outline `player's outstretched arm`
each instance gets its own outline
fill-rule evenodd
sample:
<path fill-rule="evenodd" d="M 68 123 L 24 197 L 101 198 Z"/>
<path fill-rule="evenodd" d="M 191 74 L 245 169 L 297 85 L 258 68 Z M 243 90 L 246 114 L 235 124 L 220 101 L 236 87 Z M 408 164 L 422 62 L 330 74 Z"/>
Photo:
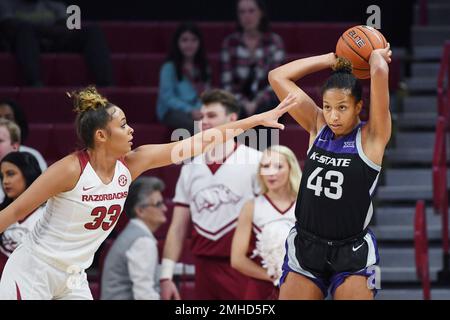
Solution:
<path fill-rule="evenodd" d="M 327 53 L 329 54 L 320 55 L 296 60 L 283 65 L 269 72 L 268 79 L 274 91 L 280 100 L 284 99 L 289 93 L 294 94 L 298 103 L 296 107 L 291 109 L 289 113 L 301 126 L 313 136 L 315 136 L 318 129 L 320 129 L 325 123 L 321 110 L 316 104 L 296 83 L 296 81 L 309 74 L 332 67 L 336 63 L 335 53 Z"/>
<path fill-rule="evenodd" d="M 254 201 L 252 200 L 244 205 L 239 216 L 238 223 L 232 240 L 231 257 L 231 266 L 244 274 L 253 278 L 269 281 L 273 281 L 272 280 L 265 270 L 259 265 L 247 257 L 251 237 L 254 205 Z"/>
<path fill-rule="evenodd" d="M 369 61 L 371 78 L 370 116 L 367 124 L 368 130 L 368 137 L 371 147 L 379 145 L 383 150 L 383 151 L 389 140 L 391 135 L 391 116 L 389 108 L 389 86 L 388 82 L 389 70 L 388 63 L 390 63 L 392 52 L 388 43 L 386 48 L 372 51 Z"/>
<path fill-rule="evenodd" d="M 289 95 L 275 108 L 269 111 L 246 118 L 238 121 L 226 123 L 226 124 L 203 131 L 187 139 L 181 141 L 165 144 L 145 145 L 137 148 L 126 155 L 126 162 L 134 179 L 143 172 L 150 169 L 168 165 L 173 163 L 177 163 L 205 152 L 220 144 L 241 134 L 245 131 L 259 125 L 275 128 L 284 129 L 284 125 L 278 123 L 278 119 L 296 105 L 295 99 L 293 95 Z"/>
<path fill-rule="evenodd" d="M 76 155 L 70 155 L 55 163 L 45 171 L 14 201 L 6 208 L 0 212 L 0 232 L 2 232 L 12 224 L 23 219 L 51 197 L 59 193 L 71 190 L 75 187 L 80 175 L 81 169 Z"/>

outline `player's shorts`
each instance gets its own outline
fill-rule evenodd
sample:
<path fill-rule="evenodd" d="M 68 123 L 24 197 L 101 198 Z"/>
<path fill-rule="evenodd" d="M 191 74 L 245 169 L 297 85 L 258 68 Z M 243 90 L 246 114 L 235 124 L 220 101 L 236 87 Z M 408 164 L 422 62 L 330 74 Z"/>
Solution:
<path fill-rule="evenodd" d="M 22 244 L 16 248 L 9 258 L 4 268 L 0 283 L 0 300 L 48 300 L 52 299 L 69 300 L 92 300 L 92 295 L 89 288 L 85 271 L 75 272 L 65 272 L 47 263 L 33 253 L 28 246 Z"/>
<path fill-rule="evenodd" d="M 328 240 L 320 238 L 298 227 L 298 225 L 291 229 L 286 241 L 286 253 L 282 269 L 283 272 L 280 281 L 280 286 L 284 282 L 286 277 L 289 272 L 295 272 L 306 277 L 316 284 L 321 290 L 325 298 L 330 290 L 332 297 L 337 289 L 344 281 L 348 277 L 354 275 L 361 275 L 368 278 L 368 286 L 376 295 L 376 280 L 374 277 L 378 276 L 377 267 L 379 260 L 378 248 L 373 233 L 368 229 L 353 237 L 339 241 Z"/>

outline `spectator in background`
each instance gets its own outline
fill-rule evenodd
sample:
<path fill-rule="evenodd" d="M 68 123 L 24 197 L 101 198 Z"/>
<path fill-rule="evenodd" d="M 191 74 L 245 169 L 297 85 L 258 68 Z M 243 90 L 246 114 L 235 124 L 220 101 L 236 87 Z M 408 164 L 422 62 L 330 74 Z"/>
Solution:
<path fill-rule="evenodd" d="M 243 298 L 247 277 L 231 267 L 230 262 L 231 242 L 239 213 L 244 203 L 258 193 L 257 170 L 261 152 L 237 143 L 231 139 L 193 159 L 182 167 L 176 186 L 173 217 L 166 237 L 161 268 L 161 298 L 165 300 L 181 299 L 173 278 L 173 274 L 176 263 L 180 258 L 182 250 L 190 231 L 192 236 L 189 250 L 195 258 L 195 299 L 206 300 L 239 300 Z M 237 120 L 240 106 L 235 97 L 227 91 L 215 89 L 203 92 L 201 111 L 203 115 L 202 130 L 232 122 Z M 190 228 L 191 222 L 193 227 L 191 232 Z"/>
<path fill-rule="evenodd" d="M 16 123 L 20 129 L 20 145 L 18 151 L 31 153 L 35 157 L 39 164 L 41 171 L 45 171 L 47 168 L 47 164 L 41 153 L 37 150 L 33 148 L 26 146 L 22 144 L 26 139 L 28 135 L 28 125 L 26 117 L 22 109 L 18 104 L 11 100 L 4 101 L 0 101 L 0 118 L 4 118 L 11 121 Z"/>
<path fill-rule="evenodd" d="M 22 194 L 39 176 L 42 172 L 35 157 L 31 154 L 27 152 L 9 152 L 0 162 L 0 167 L 2 187 L 5 195 L 3 201 L 0 205 L 0 211 L 5 208 Z M 25 235 L 31 232 L 37 222 L 43 216 L 43 206 L 41 206 L 23 220 L 17 222 L 11 225 L 1 234 L 0 243 L 0 273 L 2 272 L 7 260 L 10 255 L 19 245 Z"/>
<path fill-rule="evenodd" d="M 159 93 L 157 104 L 157 114 L 160 121 L 168 126 L 172 128 L 184 128 L 194 133 L 194 121 L 201 119 L 200 107 L 201 105 L 199 95 L 210 86 L 211 75 L 206 56 L 202 35 L 197 26 L 192 23 L 188 22 L 180 24 L 174 34 L 169 54 L 166 61 L 162 67 L 160 73 Z"/>
<path fill-rule="evenodd" d="M 158 253 L 157 244 L 154 234 L 159 227 L 167 221 L 165 214 L 167 210 L 161 193 L 164 188 L 164 184 L 160 179 L 153 177 L 141 177 L 132 183 L 123 209 L 131 221 L 115 241 L 107 255 L 103 270 L 101 284 L 101 300 L 156 300 L 160 298 L 159 291 Z"/>
<path fill-rule="evenodd" d="M 22 71 L 26 84 L 30 86 L 42 86 L 43 84 L 39 61 L 40 51 L 47 52 L 58 52 L 63 51 L 80 52 L 84 54 L 88 69 L 92 71 L 97 86 L 108 86 L 113 84 L 112 68 L 109 51 L 106 40 L 99 27 L 94 25 L 85 25 L 79 30 L 69 30 L 66 25 L 67 16 L 65 4 L 48 0 L 1 0 L 0 5 L 0 37 L 15 54 Z"/>
<path fill-rule="evenodd" d="M 239 216 L 237 227 L 233 238 L 231 254 L 231 265 L 236 269 L 249 277 L 244 299 L 249 300 L 265 300 L 278 298 L 278 289 L 274 285 L 278 284 L 285 252 L 283 250 L 288 232 L 295 224 L 295 205 L 301 178 L 301 169 L 294 153 L 288 147 L 276 145 L 265 150 L 258 169 L 258 179 L 261 189 L 261 194 L 254 199 L 248 201 L 243 207 Z"/>
<path fill-rule="evenodd" d="M 221 53 L 221 80 L 223 88 L 233 93 L 243 105 L 241 117 L 249 116 L 269 110 L 277 101 L 267 79 L 268 72 L 284 62 L 285 54 L 283 41 L 279 35 L 269 31 L 269 22 L 266 9 L 266 3 L 262 0 L 237 0 L 238 31 L 226 37 L 223 43 Z"/>
<path fill-rule="evenodd" d="M 6 119 L 0 118 L 0 160 L 4 158 L 8 153 L 19 150 L 20 142 L 20 138 L 21 134 L 19 126 L 15 123 L 11 121 Z M 0 189 L 0 201 L 3 201 L 4 197 L 3 189 Z"/>

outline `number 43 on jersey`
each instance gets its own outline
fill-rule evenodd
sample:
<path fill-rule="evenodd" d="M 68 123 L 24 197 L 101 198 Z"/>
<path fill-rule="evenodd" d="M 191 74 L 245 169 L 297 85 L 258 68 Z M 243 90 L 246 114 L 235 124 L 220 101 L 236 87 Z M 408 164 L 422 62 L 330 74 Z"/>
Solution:
<path fill-rule="evenodd" d="M 342 185 L 344 181 L 344 176 L 341 172 L 333 170 L 327 171 L 324 178 L 319 174 L 324 170 L 320 167 L 317 167 L 311 174 L 308 178 L 307 183 L 307 188 L 313 190 L 315 195 L 316 196 L 320 197 L 323 191 L 325 196 L 332 199 L 337 200 L 341 198 L 343 192 Z M 330 181 L 329 183 L 330 187 L 322 187 L 323 178 L 324 179 Z"/>

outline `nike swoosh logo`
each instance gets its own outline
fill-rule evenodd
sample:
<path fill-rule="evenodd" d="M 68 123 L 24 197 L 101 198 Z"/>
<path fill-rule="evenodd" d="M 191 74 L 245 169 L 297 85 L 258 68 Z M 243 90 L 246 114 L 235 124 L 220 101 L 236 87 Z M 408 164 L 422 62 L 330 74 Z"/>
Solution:
<path fill-rule="evenodd" d="M 320 138 L 317 140 L 320 142 L 326 142 L 329 140 L 325 140 Z"/>
<path fill-rule="evenodd" d="M 352 250 L 355 252 L 356 251 L 364 245 L 364 243 L 362 243 L 362 244 L 355 248 L 356 247 L 352 247 Z"/>
<path fill-rule="evenodd" d="M 92 187 L 87 187 L 89 188 L 83 187 L 83 191 L 86 191 L 91 189 L 95 187 L 94 186 Z"/>

